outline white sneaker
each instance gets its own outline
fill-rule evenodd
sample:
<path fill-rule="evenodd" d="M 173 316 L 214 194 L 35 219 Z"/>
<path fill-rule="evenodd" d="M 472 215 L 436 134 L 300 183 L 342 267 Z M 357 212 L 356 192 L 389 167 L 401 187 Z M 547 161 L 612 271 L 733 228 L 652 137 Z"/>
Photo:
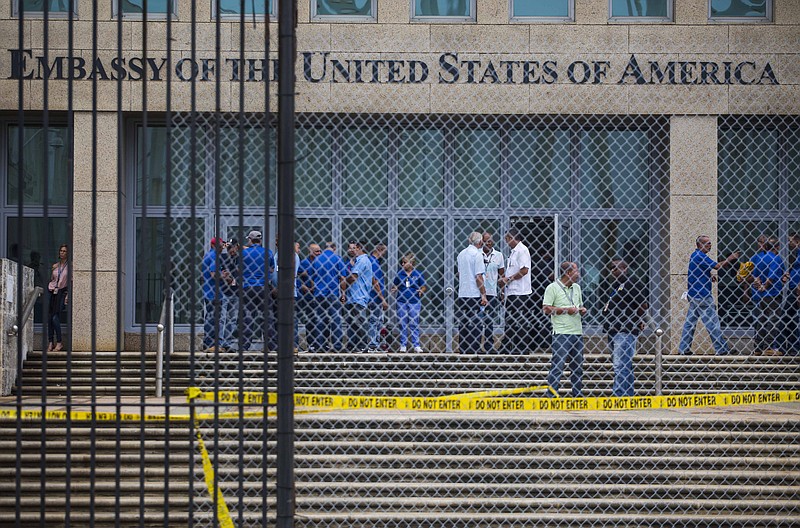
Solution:
<path fill-rule="evenodd" d="M 422 348 L 417 346 L 418 347 L 414 347 L 413 351 L 417 353 L 419 353 L 423 352 L 423 350 Z"/>
<path fill-rule="evenodd" d="M 402 346 L 399 348 L 399 352 L 403 353 L 407 352 L 407 348 L 406 346 Z"/>

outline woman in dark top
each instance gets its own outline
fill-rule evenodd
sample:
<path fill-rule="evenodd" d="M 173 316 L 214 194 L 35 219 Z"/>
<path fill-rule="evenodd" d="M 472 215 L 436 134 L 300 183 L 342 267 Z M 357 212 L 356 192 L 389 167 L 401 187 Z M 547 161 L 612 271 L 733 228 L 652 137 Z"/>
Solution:
<path fill-rule="evenodd" d="M 48 351 L 59 351 L 63 350 L 62 336 L 60 318 L 63 311 L 68 302 L 68 278 L 69 274 L 68 253 L 68 245 L 62 244 L 59 248 L 59 260 L 52 265 L 51 274 L 51 279 L 48 285 L 49 302 L 48 338 L 49 342 Z"/>

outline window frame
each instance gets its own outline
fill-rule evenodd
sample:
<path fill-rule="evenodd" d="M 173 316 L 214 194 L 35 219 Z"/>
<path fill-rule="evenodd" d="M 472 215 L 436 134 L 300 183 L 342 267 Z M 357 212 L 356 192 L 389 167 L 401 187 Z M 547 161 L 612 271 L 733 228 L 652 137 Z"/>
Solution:
<path fill-rule="evenodd" d="M 712 0 L 708 0 L 708 23 L 718 23 L 727 24 L 732 23 L 737 24 L 741 23 L 748 24 L 770 24 L 774 22 L 774 9 L 773 0 L 766 0 L 766 17 L 728 17 L 713 16 L 712 11 Z"/>
<path fill-rule="evenodd" d="M 69 18 L 70 14 L 68 10 L 63 12 L 49 10 L 48 13 L 48 18 L 53 19 L 64 19 Z M 12 18 L 18 19 L 20 16 L 20 5 L 23 0 L 12 0 Z M 33 18 L 38 19 L 44 17 L 44 11 L 26 11 L 23 18 Z M 78 17 L 78 0 L 74 0 L 73 5 L 73 17 L 77 19 Z"/>
<path fill-rule="evenodd" d="M 530 16 L 514 16 L 514 5 L 517 0 L 509 0 L 509 21 L 512 23 L 568 23 L 575 22 L 575 0 L 566 0 L 568 5 L 568 13 L 567 17 Z"/>
<path fill-rule="evenodd" d="M 415 14 L 416 0 L 410 0 L 410 21 L 413 23 L 439 23 L 443 24 L 462 23 L 477 23 L 476 0 L 469 0 L 470 15 L 466 17 L 458 16 L 441 16 L 419 15 Z"/>
<path fill-rule="evenodd" d="M 272 3 L 273 13 L 266 13 L 265 15 L 251 14 L 244 14 L 245 21 L 249 19 L 256 21 L 267 20 L 270 22 L 276 22 L 278 10 L 277 0 L 266 0 Z M 232 14 L 234 15 L 220 14 L 220 21 L 239 21 L 243 14 Z M 216 21 L 217 17 L 216 18 L 218 0 L 212 0 L 210 4 L 211 11 L 210 16 L 212 21 Z"/>
<path fill-rule="evenodd" d="M 638 16 L 613 16 L 613 4 L 615 0 L 608 0 L 608 21 L 612 23 L 633 24 L 655 24 L 674 23 L 674 8 L 675 0 L 666 0 L 667 11 L 667 15 L 664 17 Z"/>
<path fill-rule="evenodd" d="M 122 13 L 119 9 L 119 4 L 120 0 L 112 0 L 112 18 L 116 20 L 121 15 L 123 20 L 141 20 L 145 19 L 144 15 L 133 13 Z M 168 12 L 148 12 L 146 19 L 149 20 L 166 20 L 168 16 Z M 172 4 L 172 20 L 178 20 L 178 0 L 169 0 Z"/>
<path fill-rule="evenodd" d="M 370 0 L 372 15 L 325 15 L 317 14 L 317 0 L 309 0 L 310 10 L 310 21 L 315 22 L 350 23 L 377 23 L 378 19 L 378 5 L 377 0 Z"/>

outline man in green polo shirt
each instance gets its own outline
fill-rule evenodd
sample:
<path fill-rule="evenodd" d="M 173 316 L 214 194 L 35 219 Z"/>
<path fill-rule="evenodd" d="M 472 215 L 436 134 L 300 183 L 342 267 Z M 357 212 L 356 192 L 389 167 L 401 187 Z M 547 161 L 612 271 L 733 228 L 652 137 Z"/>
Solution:
<path fill-rule="evenodd" d="M 576 263 L 567 261 L 560 265 L 561 277 L 547 287 L 544 294 L 543 305 L 544 314 L 550 316 L 552 325 L 552 351 L 551 366 L 548 376 L 548 384 L 554 391 L 558 391 L 565 364 L 568 359 L 571 373 L 572 397 L 583 397 L 582 385 L 584 344 L 583 343 L 581 318 L 587 311 L 583 304 L 581 288 L 577 283 L 579 276 L 579 269 Z"/>

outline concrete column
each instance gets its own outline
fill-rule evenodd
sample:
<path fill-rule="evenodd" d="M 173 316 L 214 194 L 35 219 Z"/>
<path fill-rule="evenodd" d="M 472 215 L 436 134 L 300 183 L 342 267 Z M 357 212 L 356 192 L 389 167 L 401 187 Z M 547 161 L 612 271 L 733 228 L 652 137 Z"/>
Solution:
<path fill-rule="evenodd" d="M 670 121 L 670 302 L 671 309 L 670 346 L 664 353 L 677 353 L 682 328 L 688 306 L 688 302 L 680 298 L 687 289 L 688 258 L 696 247 L 695 240 L 698 235 L 704 234 L 710 236 L 713 244 L 710 256 L 716 260 L 717 244 L 717 116 L 673 116 Z M 702 323 L 698 323 L 692 350 L 696 353 L 713 353 L 713 348 Z M 714 294 L 716 299 L 717 293 L 715 285 Z"/>
<path fill-rule="evenodd" d="M 72 341 L 74 350 L 90 350 L 94 334 L 97 350 L 115 350 L 116 343 L 117 325 L 118 309 L 116 296 L 117 288 L 117 255 L 125 241 L 119 239 L 117 232 L 118 190 L 117 158 L 124 150 L 118 145 L 117 128 L 117 117 L 115 113 L 97 113 L 97 145 L 92 144 L 92 116 L 90 112 L 75 112 L 75 147 L 73 208 L 74 212 L 73 235 L 73 280 L 71 300 L 72 310 Z M 95 264 L 96 276 L 95 298 L 92 298 L 92 221 L 96 221 L 96 236 L 97 252 Z M 94 186 L 92 180 L 92 154 L 96 147 L 97 157 L 97 180 Z M 97 200 L 96 214 L 93 219 L 92 205 L 93 194 Z M 92 325 L 92 305 L 96 306 L 96 320 Z"/>

